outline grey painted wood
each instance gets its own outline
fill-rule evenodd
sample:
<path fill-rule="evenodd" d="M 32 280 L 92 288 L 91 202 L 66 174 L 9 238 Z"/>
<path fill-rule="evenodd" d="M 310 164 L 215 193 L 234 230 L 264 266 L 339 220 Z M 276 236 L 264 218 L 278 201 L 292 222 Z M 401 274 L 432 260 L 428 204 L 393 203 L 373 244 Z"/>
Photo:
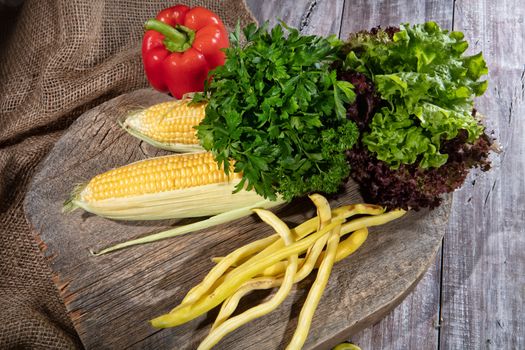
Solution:
<path fill-rule="evenodd" d="M 342 0 L 312 0 L 284 1 L 274 0 L 270 1 L 252 0 L 246 0 L 247 4 L 260 24 L 267 21 L 273 26 L 280 20 L 296 28 L 300 29 L 303 34 L 310 34 L 327 35 L 340 33 L 344 1 Z"/>
<path fill-rule="evenodd" d="M 504 1 L 455 1 L 454 29 L 463 31 L 472 44 L 469 50 L 472 54 L 482 50 L 489 67 L 489 87 L 486 94 L 477 101 L 477 105 L 487 116 L 487 124 L 496 131 L 495 135 L 501 144 L 503 151 L 499 157 L 494 157 L 494 167 L 491 172 L 470 178 L 476 185 L 469 184 L 455 195 L 452 215 L 444 243 L 443 294 L 441 344 L 443 349 L 525 349 L 525 207 L 524 203 L 525 187 L 525 101 L 525 6 L 522 0 Z"/>
<path fill-rule="evenodd" d="M 441 247 L 435 260 L 415 289 L 391 312 L 376 324 L 350 336 L 349 340 L 363 349 L 437 349 L 438 345 L 439 323 L 439 306 L 441 262 Z"/>
<path fill-rule="evenodd" d="M 358 0 L 353 1 L 347 0 L 345 2 L 341 34 L 341 38 L 346 38 L 350 32 L 369 29 L 379 25 L 383 27 L 390 26 L 397 26 L 401 23 L 420 23 L 431 19 L 444 28 L 452 28 L 452 1 L 444 0 L 421 1 L 417 0 L 404 1 L 398 0 L 382 0 L 378 1 Z"/>
<path fill-rule="evenodd" d="M 52 269 L 55 281 L 78 333 L 87 348 L 166 348 L 193 349 L 208 331 L 216 311 L 176 328 L 161 330 L 153 329 L 146 321 L 168 311 L 181 301 L 183 295 L 205 275 L 212 265 L 209 258 L 222 255 L 248 242 L 270 234 L 270 229 L 252 216 L 247 218 L 192 234 L 99 257 L 89 256 L 88 248 L 97 248 L 168 227 L 173 221 L 149 222 L 116 222 L 78 211 L 67 215 L 60 212 L 62 204 L 75 184 L 86 181 L 100 172 L 163 152 L 157 151 L 126 134 L 116 126 L 116 119 L 139 106 L 145 106 L 167 99 L 165 95 L 146 89 L 121 96 L 97 107 L 81 116 L 55 146 L 35 176 L 25 203 L 26 213 Z M 398 221 L 372 230 L 367 242 L 352 256 L 338 263 L 335 267 L 314 319 L 305 349 L 327 349 L 346 339 L 351 334 L 378 321 L 407 295 L 432 263 L 446 226 L 450 201 L 436 211 L 410 213 Z M 269 315 L 242 327 L 222 341 L 217 348 L 234 349 L 282 349 L 293 333 L 297 316 L 312 280 L 312 276 L 295 287 L 283 305 Z M 297 200 L 276 212 L 288 222 L 299 222 L 315 212 L 307 200 Z M 332 200 L 333 205 L 360 201 L 355 185 L 349 182 L 346 193 Z M 248 299 L 248 303 L 259 301 L 268 294 L 260 294 Z"/>

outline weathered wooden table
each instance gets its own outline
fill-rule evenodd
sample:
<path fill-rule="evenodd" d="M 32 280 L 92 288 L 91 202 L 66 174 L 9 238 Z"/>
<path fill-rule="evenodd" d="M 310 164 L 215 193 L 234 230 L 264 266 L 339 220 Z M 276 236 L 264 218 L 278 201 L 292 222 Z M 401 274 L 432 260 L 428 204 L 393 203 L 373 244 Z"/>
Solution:
<path fill-rule="evenodd" d="M 381 322 L 355 336 L 351 340 L 366 349 L 525 349 L 525 199 L 525 102 L 525 3 L 521 0 L 498 1 L 490 0 L 465 1 L 457 0 L 409 1 L 341 0 L 246 0 L 259 22 L 267 20 L 274 24 L 279 18 L 305 33 L 326 34 L 334 33 L 343 38 L 353 31 L 408 22 L 412 23 L 434 20 L 444 28 L 463 31 L 470 44 L 470 52 L 482 51 L 489 67 L 489 90 L 475 103 L 488 117 L 487 124 L 501 144 L 503 151 L 493 162 L 493 168 L 490 172 L 471 176 L 463 188 L 455 193 L 452 213 L 442 247 L 434 265 L 409 297 Z"/>

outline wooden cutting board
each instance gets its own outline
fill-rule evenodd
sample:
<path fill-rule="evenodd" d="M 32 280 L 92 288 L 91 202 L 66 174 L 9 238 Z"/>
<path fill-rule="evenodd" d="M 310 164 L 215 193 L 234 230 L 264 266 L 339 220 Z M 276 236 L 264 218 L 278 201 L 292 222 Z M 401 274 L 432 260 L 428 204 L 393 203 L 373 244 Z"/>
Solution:
<path fill-rule="evenodd" d="M 132 137 L 118 127 L 116 121 L 131 110 L 168 100 L 167 96 L 148 89 L 144 89 L 118 97 L 87 112 L 78 119 L 58 142 L 42 164 L 33 181 L 25 201 L 26 215 L 34 230 L 35 236 L 52 269 L 53 278 L 76 329 L 86 348 L 125 349 L 194 349 L 208 332 L 217 310 L 176 328 L 160 330 L 151 327 L 148 322 L 151 318 L 167 312 L 177 304 L 191 287 L 200 281 L 212 266 L 211 257 L 223 255 L 244 244 L 271 234 L 270 228 L 253 216 L 191 234 L 98 257 L 90 256 L 88 248 L 99 249 L 111 244 L 171 227 L 176 221 L 142 222 L 118 222 L 98 217 L 80 210 L 65 215 L 61 211 L 62 204 L 76 184 L 85 182 L 98 173 L 145 158 L 166 154 Z M 395 222 L 372 230 L 363 247 L 350 257 L 336 264 L 315 316 L 305 349 L 327 349 L 346 339 L 353 333 L 378 321 L 401 301 L 413 288 L 432 262 L 445 230 L 450 204 L 450 197 L 439 209 L 408 214 Z M 280 349 L 285 347 L 294 331 L 297 318 L 314 275 L 294 287 L 291 294 L 279 308 L 267 316 L 254 321 L 230 334 L 217 345 L 217 349 Z M 313 206 L 306 200 L 296 200 L 276 211 L 291 225 L 314 215 Z M 361 201 L 355 183 L 349 182 L 345 193 L 331 199 L 332 206 L 354 203 Z M 258 303 L 270 294 L 260 292 L 243 299 L 242 309 Z"/>

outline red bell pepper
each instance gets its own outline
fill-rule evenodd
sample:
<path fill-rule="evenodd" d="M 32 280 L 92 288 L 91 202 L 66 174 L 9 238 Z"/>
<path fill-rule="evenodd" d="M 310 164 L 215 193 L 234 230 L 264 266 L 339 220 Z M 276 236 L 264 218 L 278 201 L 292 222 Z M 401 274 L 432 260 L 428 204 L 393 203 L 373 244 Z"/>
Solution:
<path fill-rule="evenodd" d="M 185 93 L 203 91 L 205 81 L 208 77 L 208 72 L 219 65 L 223 65 L 225 60 L 225 54 L 220 50 L 229 46 L 228 33 L 219 17 L 214 13 L 203 7 L 190 8 L 184 5 L 176 5 L 160 12 L 155 19 L 148 20 L 145 24 L 146 31 L 142 42 L 142 56 L 146 75 L 151 85 L 156 89 L 162 92 L 170 92 L 175 98 L 181 98 Z"/>

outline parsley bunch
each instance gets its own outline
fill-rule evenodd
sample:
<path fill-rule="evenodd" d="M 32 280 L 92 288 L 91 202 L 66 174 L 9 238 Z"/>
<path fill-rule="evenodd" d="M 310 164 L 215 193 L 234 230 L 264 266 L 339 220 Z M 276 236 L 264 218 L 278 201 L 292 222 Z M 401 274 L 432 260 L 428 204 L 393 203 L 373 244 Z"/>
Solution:
<path fill-rule="evenodd" d="M 284 24 L 275 26 L 270 32 L 267 23 L 259 28 L 252 24 L 243 30 L 247 43 L 242 47 L 240 43 L 241 35 L 239 27 L 230 37 L 230 47 L 225 50 L 227 59 L 225 65 L 217 68 L 212 72 L 213 80 L 206 86 L 204 94 L 195 95 L 196 101 L 208 98 L 205 118 L 197 128 L 197 134 L 204 148 L 213 152 L 220 166 L 228 173 L 231 161 L 234 160 L 234 172 L 243 172 L 243 178 L 237 187 L 237 191 L 245 187 L 249 190 L 253 189 L 265 198 L 274 199 L 279 195 L 287 200 L 312 192 L 335 193 L 350 171 L 344 152 L 353 146 L 359 134 L 354 123 L 346 119 L 345 103 L 352 103 L 355 97 L 352 86 L 349 82 L 337 80 L 336 72 L 330 67 L 338 58 L 341 42 L 334 37 L 304 36 Z"/>

